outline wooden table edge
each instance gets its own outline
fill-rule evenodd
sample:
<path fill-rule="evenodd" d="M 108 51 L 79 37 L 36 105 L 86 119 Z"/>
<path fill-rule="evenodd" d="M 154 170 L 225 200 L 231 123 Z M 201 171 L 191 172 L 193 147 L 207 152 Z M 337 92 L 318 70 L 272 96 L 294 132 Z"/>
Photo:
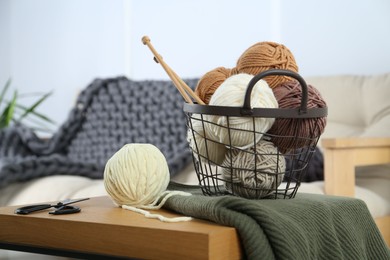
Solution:
<path fill-rule="evenodd" d="M 164 223 L 154 219 L 147 219 L 143 215 L 115 207 L 108 197 L 96 197 L 78 204 L 82 209 L 81 213 L 65 215 L 55 218 L 44 212 L 23 216 L 12 213 L 19 206 L 0 207 L 0 228 L 4 231 L 0 232 L 0 247 L 8 249 L 32 252 L 34 247 L 39 253 L 76 257 L 77 255 L 86 256 L 100 257 L 104 258 L 108 256 L 119 258 L 123 257 L 168 259 L 185 257 L 189 259 L 239 259 L 242 253 L 237 232 L 233 227 L 223 226 L 206 221 L 194 219 L 190 222 L 174 223 Z M 79 230 L 75 233 L 80 236 L 77 244 L 71 241 L 73 230 Z M 181 215 L 164 210 L 158 210 L 163 214 L 170 216 L 179 216 Z M 101 215 L 90 221 L 84 220 L 89 214 L 97 214 Z M 100 235 L 99 230 L 104 233 L 103 242 L 99 242 L 95 237 Z M 55 241 L 55 233 L 61 233 L 62 241 Z M 46 229 L 40 234 L 46 234 L 41 237 L 37 234 L 42 226 Z M 92 240 L 88 246 L 81 247 L 80 244 L 86 243 Z M 157 244 L 149 246 L 145 243 L 152 241 Z M 104 245 L 110 241 L 114 243 L 109 247 Z M 132 224 L 127 226 L 126 221 L 136 221 Z M 130 241 L 134 245 L 126 246 L 126 241 Z M 99 222 L 99 218 L 103 219 L 106 223 Z M 121 238 L 114 237 L 120 233 Z M 98 230 L 92 230 L 95 225 Z M 153 247 L 157 251 L 152 253 Z M 13 224 L 18 226 L 10 228 Z M 102 204 L 100 209 L 98 204 Z M 127 248 L 131 251 L 127 253 Z M 139 236 L 135 238 L 131 236 Z"/>

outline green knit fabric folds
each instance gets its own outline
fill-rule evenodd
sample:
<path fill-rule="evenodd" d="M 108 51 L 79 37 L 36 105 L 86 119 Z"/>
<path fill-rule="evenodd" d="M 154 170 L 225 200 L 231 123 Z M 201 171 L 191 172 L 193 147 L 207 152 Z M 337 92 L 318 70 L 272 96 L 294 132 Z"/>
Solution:
<path fill-rule="evenodd" d="M 379 231 L 365 203 L 361 200 L 343 197 L 298 193 L 294 199 L 272 199 L 252 200 L 231 196 L 210 197 L 202 195 L 199 187 L 182 185 L 171 183 L 167 189 L 189 192 L 194 196 L 172 196 L 165 204 L 165 208 L 193 217 L 212 221 L 223 225 L 235 227 L 238 232 L 243 248 L 245 259 L 326 259 L 390 259 L 390 252 Z"/>

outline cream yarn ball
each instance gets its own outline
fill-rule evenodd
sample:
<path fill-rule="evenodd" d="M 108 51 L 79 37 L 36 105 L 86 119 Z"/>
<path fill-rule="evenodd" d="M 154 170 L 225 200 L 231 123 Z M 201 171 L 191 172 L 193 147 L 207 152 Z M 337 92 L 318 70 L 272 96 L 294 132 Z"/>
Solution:
<path fill-rule="evenodd" d="M 104 184 L 107 191 L 113 200 L 118 206 L 127 205 L 138 207 L 145 205 L 151 204 L 160 194 L 166 190 L 170 179 L 169 170 L 165 157 L 158 148 L 150 144 L 128 144 L 124 146 L 107 161 L 104 173 Z"/>
<path fill-rule="evenodd" d="M 225 181 L 226 189 L 233 194 L 243 197 L 253 199 L 260 199 L 275 191 L 282 181 L 286 167 L 285 157 L 279 153 L 276 147 L 273 143 L 262 139 L 257 144 L 257 145 L 246 150 L 233 149 L 229 151 L 222 165 L 223 169 L 222 175 Z"/>
<path fill-rule="evenodd" d="M 209 131 L 213 132 L 220 142 L 238 148 L 245 149 L 255 145 L 253 133 L 254 129 L 257 132 L 255 137 L 256 143 L 260 140 L 264 133 L 266 133 L 272 126 L 275 120 L 274 118 L 250 117 L 229 117 L 223 116 L 207 115 L 206 119 L 216 124 L 208 124 L 207 127 Z M 244 103 L 244 99 L 249 82 L 255 76 L 244 73 L 240 73 L 229 77 L 219 86 L 211 98 L 209 105 L 220 106 L 225 106 L 242 107 Z M 274 95 L 272 90 L 264 80 L 259 80 L 253 88 L 251 95 L 251 108 L 278 108 L 278 103 Z M 229 136 L 229 129 L 230 131 L 230 139 Z"/>
<path fill-rule="evenodd" d="M 213 132 L 204 130 L 209 128 L 205 126 L 211 123 L 206 122 L 202 122 L 200 114 L 194 114 L 190 119 L 189 128 L 187 134 L 187 139 L 188 143 L 194 154 L 196 159 L 206 163 L 209 162 L 216 164 L 220 164 L 224 159 L 227 148 L 223 145 L 215 141 L 218 137 L 213 136 Z M 200 156 L 196 156 L 196 154 Z"/>
<path fill-rule="evenodd" d="M 171 195 L 183 195 L 187 196 L 192 194 L 176 191 L 166 191 L 170 180 L 169 168 L 165 157 L 157 147 L 151 144 L 146 144 L 134 143 L 132 144 L 127 144 L 118 151 L 107 161 L 104 172 L 104 185 L 107 192 L 117 206 L 130 210 L 144 214 L 146 217 L 155 218 L 168 222 L 186 221 L 191 218 L 166 218 L 157 214 L 151 214 L 143 209 L 159 209 Z"/>

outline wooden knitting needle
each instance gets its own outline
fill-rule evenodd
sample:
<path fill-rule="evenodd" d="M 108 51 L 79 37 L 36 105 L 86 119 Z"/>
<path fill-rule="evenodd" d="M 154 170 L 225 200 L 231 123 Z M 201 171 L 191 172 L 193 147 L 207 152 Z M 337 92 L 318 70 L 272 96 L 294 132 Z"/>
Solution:
<path fill-rule="evenodd" d="M 193 103 L 191 99 L 189 97 L 187 93 L 188 92 L 199 104 L 203 104 L 204 106 L 204 103 L 193 91 L 168 65 L 164 62 L 162 58 L 157 52 L 151 44 L 150 42 L 150 38 L 147 36 L 143 36 L 142 39 L 143 44 L 148 46 L 149 48 L 155 56 L 155 61 L 161 64 L 164 69 L 173 82 L 176 87 L 179 91 L 185 100 L 189 103 Z"/>
<path fill-rule="evenodd" d="M 181 85 L 179 82 L 169 69 L 165 63 L 166 62 L 163 62 L 161 57 L 150 43 L 150 38 L 147 36 L 142 37 L 142 39 L 143 45 L 147 45 L 154 55 L 156 60 L 161 64 L 163 68 L 171 79 L 176 87 L 187 103 L 193 103 L 189 96 L 181 86 Z"/>
<path fill-rule="evenodd" d="M 170 68 L 168 64 L 167 64 L 163 61 L 165 63 L 166 69 L 168 69 L 172 74 L 179 82 L 180 83 L 182 88 L 194 99 L 200 104 L 205 105 L 205 104 L 199 97 L 176 73 Z M 154 60 L 158 63 L 160 62 L 156 59 Z M 160 55 L 160 59 L 162 60 L 162 58 Z"/>
<path fill-rule="evenodd" d="M 167 65 L 166 65 L 169 70 L 171 70 L 172 74 L 176 77 L 181 84 L 184 89 L 196 100 L 198 104 L 205 105 L 205 104 L 199 97 L 178 75 Z"/>

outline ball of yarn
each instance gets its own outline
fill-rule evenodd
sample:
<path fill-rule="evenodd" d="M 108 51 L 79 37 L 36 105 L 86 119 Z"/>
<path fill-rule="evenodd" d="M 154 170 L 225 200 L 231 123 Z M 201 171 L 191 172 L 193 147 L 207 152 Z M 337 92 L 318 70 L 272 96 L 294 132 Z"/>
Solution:
<path fill-rule="evenodd" d="M 268 132 L 271 136 L 272 142 L 284 153 L 294 149 L 305 147 L 310 145 L 316 141 L 316 137 L 320 136 L 323 132 L 326 125 L 326 117 L 321 117 L 319 118 L 309 118 L 305 119 L 287 118 L 277 118 L 273 126 Z M 290 81 L 281 84 L 272 90 L 278 102 L 280 108 L 296 108 L 300 106 L 302 97 L 302 91 L 300 83 L 296 81 Z M 307 85 L 308 93 L 308 97 L 307 108 L 319 108 L 326 107 L 326 103 L 317 89 L 311 85 Z"/>
<path fill-rule="evenodd" d="M 263 134 L 269 130 L 274 122 L 274 118 L 248 117 L 230 117 L 224 116 L 206 115 L 205 118 L 209 121 L 215 123 L 206 125 L 207 130 L 214 133 L 212 136 L 218 137 L 218 141 L 229 146 L 245 149 L 255 145 L 259 141 Z M 221 106 L 243 107 L 244 99 L 248 84 L 253 77 L 253 75 L 242 73 L 235 75 L 231 76 L 223 82 L 219 88 L 215 92 L 210 101 L 210 105 Z M 251 108 L 277 108 L 278 104 L 272 90 L 264 80 L 259 80 L 253 88 L 251 95 Z"/>
<path fill-rule="evenodd" d="M 140 207 L 151 204 L 166 190 L 170 179 L 168 165 L 164 156 L 158 148 L 151 144 L 127 144 L 118 151 L 107 161 L 104 173 L 104 184 L 107 192 L 111 197 L 115 204 L 119 206 L 128 205 L 135 207 Z"/>
<path fill-rule="evenodd" d="M 235 75 L 240 73 L 237 68 L 238 67 L 234 67 L 230 69 L 230 73 L 229 76 Z"/>
<path fill-rule="evenodd" d="M 220 164 L 224 159 L 227 148 L 223 145 L 215 141 L 218 138 L 210 136 L 213 134 L 211 131 L 204 131 L 209 123 L 201 120 L 201 115 L 193 115 L 187 134 L 187 140 L 191 149 L 195 155 L 195 158 L 201 161 L 206 162 L 210 162 L 216 164 Z"/>
<path fill-rule="evenodd" d="M 246 150 L 233 149 L 228 151 L 226 158 L 222 164 L 223 170 L 222 176 L 226 182 L 225 185 L 227 190 L 233 194 L 243 197 L 253 199 L 258 199 L 266 196 L 275 191 L 282 181 L 285 172 L 286 164 L 284 156 L 280 154 L 272 142 L 261 139 L 256 146 Z"/>
<path fill-rule="evenodd" d="M 236 69 L 241 73 L 246 73 L 254 75 L 258 74 L 261 72 L 271 69 L 284 69 L 293 71 L 298 73 L 298 67 L 294 57 L 290 50 L 285 46 L 281 44 L 273 42 L 260 42 L 253 45 L 246 50 L 240 57 L 237 62 Z M 273 88 L 282 83 L 288 81 L 292 79 L 286 76 L 271 75 L 264 78 L 267 82 L 271 88 Z"/>
<path fill-rule="evenodd" d="M 104 172 L 104 185 L 107 192 L 115 204 L 125 209 L 140 213 L 149 218 L 156 218 L 164 222 L 172 222 L 189 221 L 192 217 L 165 217 L 159 214 L 153 214 L 143 209 L 157 209 L 161 208 L 168 198 L 175 195 L 190 196 L 190 193 L 179 191 L 167 191 L 170 176 L 167 162 L 163 154 L 158 148 L 151 144 L 140 144 L 135 143 L 125 145 L 108 160 Z"/>
<path fill-rule="evenodd" d="M 203 76 L 200 79 L 196 87 L 195 92 L 199 97 L 205 104 L 209 104 L 210 99 L 211 97 L 214 93 L 217 88 L 229 77 L 231 71 L 232 70 L 224 67 L 219 67 L 217 68 L 212 70 L 208 72 Z"/>

